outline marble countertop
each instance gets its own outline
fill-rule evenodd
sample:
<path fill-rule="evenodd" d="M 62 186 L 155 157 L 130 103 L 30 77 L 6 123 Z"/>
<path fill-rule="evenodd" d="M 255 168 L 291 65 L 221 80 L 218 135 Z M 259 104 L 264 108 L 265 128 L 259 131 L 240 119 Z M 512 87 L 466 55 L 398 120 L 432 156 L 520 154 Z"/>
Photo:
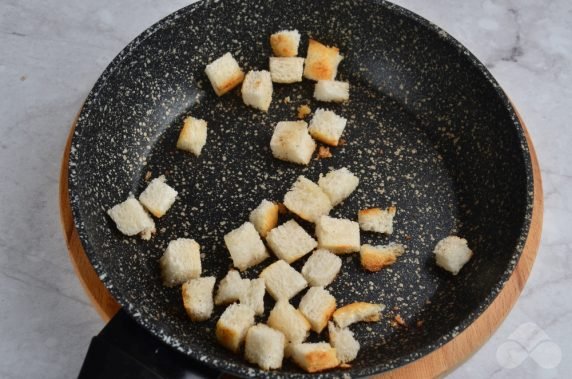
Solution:
<path fill-rule="evenodd" d="M 0 378 L 71 378 L 77 375 L 90 340 L 104 326 L 79 283 L 69 261 L 59 221 L 58 188 L 60 161 L 69 128 L 90 88 L 113 57 L 133 38 L 153 23 L 189 2 L 181 0 L 162 1 L 142 0 L 60 1 L 56 3 L 37 0 L 2 0 L 0 4 L 0 193 L 1 204 L 0 231 Z M 453 378 L 551 378 L 572 376 L 572 296 L 572 168 L 570 112 L 572 108 L 572 2 L 564 0 L 542 2 L 529 0 L 509 1 L 400 0 L 396 2 L 431 20 L 457 38 L 485 63 L 516 105 L 527 125 L 539 156 L 545 190 L 545 212 L 542 244 L 530 278 L 518 303 L 494 336 L 469 360 L 449 375 Z"/>

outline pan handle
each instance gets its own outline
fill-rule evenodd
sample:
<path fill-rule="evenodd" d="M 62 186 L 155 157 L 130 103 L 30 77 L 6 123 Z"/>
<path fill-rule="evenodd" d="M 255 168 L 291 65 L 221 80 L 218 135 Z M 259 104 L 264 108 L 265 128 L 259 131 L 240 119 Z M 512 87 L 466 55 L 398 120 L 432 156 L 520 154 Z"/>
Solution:
<path fill-rule="evenodd" d="M 222 377 L 222 373 L 216 370 L 196 361 L 166 345 L 133 320 L 122 308 L 96 337 L 92 339 L 85 359 L 77 379 L 107 379 L 111 378 L 156 379 L 181 379 L 185 378 L 212 379 Z"/>

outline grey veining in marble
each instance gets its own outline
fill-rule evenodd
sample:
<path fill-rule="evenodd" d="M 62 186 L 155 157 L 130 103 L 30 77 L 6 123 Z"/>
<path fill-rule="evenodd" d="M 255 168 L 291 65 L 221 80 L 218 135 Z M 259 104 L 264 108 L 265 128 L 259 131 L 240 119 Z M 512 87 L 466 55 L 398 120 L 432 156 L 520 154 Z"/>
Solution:
<path fill-rule="evenodd" d="M 58 204 L 58 187 L 60 159 L 70 125 L 92 85 L 108 63 L 129 41 L 157 20 L 188 3 L 180 0 L 166 2 L 140 1 L 61 1 L 56 5 L 36 0 L 5 0 L 0 3 L 0 183 L 1 214 L 0 219 L 0 358 L 0 378 L 66 378 L 76 376 L 91 338 L 103 325 L 76 278 L 68 258 L 59 223 Z M 572 376 L 572 327 L 568 321 L 572 313 L 572 301 L 569 294 L 572 289 L 572 240 L 570 229 L 572 218 L 572 135 L 569 120 L 572 98 L 572 3 L 566 0 L 545 1 L 440 1 L 402 0 L 396 2 L 436 23 L 458 39 L 486 64 L 521 112 L 535 143 L 542 168 L 545 194 L 545 216 L 542 246 L 525 291 L 513 311 L 488 343 L 466 363 L 452 373 L 450 377 L 501 378 L 551 378 Z"/>

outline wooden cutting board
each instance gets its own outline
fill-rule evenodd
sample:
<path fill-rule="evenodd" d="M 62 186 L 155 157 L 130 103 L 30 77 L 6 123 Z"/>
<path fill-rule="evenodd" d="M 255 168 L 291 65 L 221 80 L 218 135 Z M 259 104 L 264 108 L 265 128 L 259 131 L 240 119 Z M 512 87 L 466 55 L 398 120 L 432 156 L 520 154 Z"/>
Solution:
<path fill-rule="evenodd" d="M 513 273 L 500 293 L 487 310 L 465 330 L 452 340 L 433 352 L 407 365 L 377 376 L 384 379 L 393 378 L 432 378 L 442 376 L 450 372 L 470 358 L 493 334 L 508 314 L 517 300 L 527 281 L 539 247 L 542 228 L 543 210 L 543 193 L 540 170 L 533 145 L 523 121 L 519 118 L 524 128 L 531 156 L 534 181 L 534 203 L 529 234 L 520 259 Z M 61 220 L 69 253 L 75 272 L 97 311 L 105 322 L 111 319 L 121 307 L 103 285 L 86 256 L 74 225 L 68 194 L 68 164 L 71 140 L 75 126 L 75 121 L 69 134 L 62 161 L 60 180 L 60 206 Z"/>

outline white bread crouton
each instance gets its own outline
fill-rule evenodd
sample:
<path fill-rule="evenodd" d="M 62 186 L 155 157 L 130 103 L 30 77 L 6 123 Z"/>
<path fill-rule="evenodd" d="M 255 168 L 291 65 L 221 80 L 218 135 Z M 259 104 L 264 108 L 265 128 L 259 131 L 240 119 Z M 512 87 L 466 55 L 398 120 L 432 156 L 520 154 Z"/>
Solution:
<path fill-rule="evenodd" d="M 338 66 L 343 58 L 339 53 L 339 49 L 335 47 L 328 47 L 310 38 L 305 62 L 304 77 L 311 80 L 334 80 L 336 76 Z"/>
<path fill-rule="evenodd" d="M 375 304 L 363 302 L 355 302 L 337 309 L 333 314 L 333 319 L 340 328 L 344 328 L 354 323 L 363 321 L 368 322 L 375 322 L 381 320 L 381 311 L 385 310 L 385 305 L 381 304 Z"/>
<path fill-rule="evenodd" d="M 294 344 L 290 347 L 291 357 L 295 363 L 307 372 L 312 373 L 321 371 L 336 367 L 340 364 L 336 354 L 336 349 L 332 347 L 329 343 L 322 342 L 320 343 L 308 343 Z"/>
<path fill-rule="evenodd" d="M 247 332 L 250 327 L 254 325 L 255 321 L 254 319 L 255 315 L 253 310 L 248 306 L 241 304 L 232 304 L 226 308 L 217 322 L 215 331 L 217 339 L 222 346 L 236 353 L 238 353 L 241 346 L 244 341 Z"/>
<path fill-rule="evenodd" d="M 360 232 L 358 223 L 350 220 L 333 218 L 328 216 L 321 216 L 316 223 L 316 227 L 315 231 L 318 241 L 318 247 L 321 248 L 326 249 L 336 254 L 345 254 L 360 251 Z"/>
<path fill-rule="evenodd" d="M 356 358 L 360 348 L 360 344 L 355 338 L 353 332 L 347 328 L 337 328 L 334 323 L 330 322 L 328 324 L 328 328 L 330 344 L 336 349 L 336 354 L 339 361 L 343 363 L 347 363 L 352 361 Z"/>
<path fill-rule="evenodd" d="M 278 258 L 283 260 L 290 264 L 309 253 L 317 246 L 317 242 L 294 220 L 290 220 L 285 223 L 271 230 L 268 234 L 266 240 L 270 248 Z"/>
<path fill-rule="evenodd" d="M 166 181 L 164 174 L 157 178 L 153 179 L 139 197 L 140 203 L 152 214 L 157 218 L 161 218 L 175 202 L 178 192 L 164 182 Z"/>
<path fill-rule="evenodd" d="M 335 279 L 341 268 L 342 262 L 341 258 L 325 249 L 318 249 L 313 252 L 304 265 L 302 269 L 302 274 L 308 282 L 310 286 L 327 286 Z"/>
<path fill-rule="evenodd" d="M 261 237 L 265 238 L 269 231 L 277 226 L 278 222 L 279 208 L 278 204 L 264 199 L 257 208 L 256 208 L 250 213 L 249 220 L 261 236 Z"/>
<path fill-rule="evenodd" d="M 348 120 L 337 115 L 332 111 L 326 110 L 319 107 L 315 112 L 311 122 L 310 120 L 309 132 L 312 137 L 319 141 L 332 146 L 338 146 L 339 141 Z"/>
<path fill-rule="evenodd" d="M 229 304 L 237 301 L 243 296 L 244 296 L 249 286 L 249 281 L 242 279 L 238 271 L 234 270 L 229 270 L 226 276 L 220 281 L 216 295 L 214 300 L 216 305 Z"/>
<path fill-rule="evenodd" d="M 125 235 L 130 236 L 140 234 L 142 239 L 148 240 L 156 231 L 154 222 L 137 199 L 130 197 L 125 201 L 114 206 L 107 211 L 108 214 L 115 223 L 119 231 Z"/>
<path fill-rule="evenodd" d="M 396 207 L 391 206 L 384 210 L 377 208 L 371 208 L 358 211 L 358 221 L 362 230 L 388 234 L 393 234 L 393 219 L 396 213 Z"/>
<path fill-rule="evenodd" d="M 276 124 L 271 140 L 270 145 L 273 156 L 278 159 L 304 165 L 309 163 L 317 145 L 308 132 L 307 123 L 303 121 L 283 121 Z"/>
<path fill-rule="evenodd" d="M 362 266 L 367 270 L 372 272 L 376 272 L 396 262 L 397 258 L 405 252 L 405 248 L 402 244 L 391 243 L 387 245 L 374 246 L 367 244 L 362 245 L 360 249 L 360 261 Z"/>
<path fill-rule="evenodd" d="M 260 315 L 264 313 L 264 296 L 266 288 L 264 279 L 260 278 L 250 280 L 245 278 L 246 286 L 246 290 L 241 295 L 239 299 L 240 303 L 248 306 L 253 309 L 256 315 Z"/>
<path fill-rule="evenodd" d="M 457 275 L 462 268 L 471 258 L 473 254 L 472 250 L 468 246 L 467 240 L 456 236 L 450 236 L 439 241 L 434 250 L 434 254 L 436 255 L 436 264 L 455 275 Z"/>
<path fill-rule="evenodd" d="M 249 222 L 245 222 L 244 224 L 228 233 L 224 237 L 225 244 L 230 253 L 234 266 L 241 271 L 258 264 L 270 256 L 269 255 L 260 237 L 253 224 Z"/>
<path fill-rule="evenodd" d="M 248 362 L 256 364 L 264 370 L 277 369 L 281 367 L 284 353 L 284 348 L 286 341 L 285 336 L 280 332 L 264 324 L 258 324 L 249 328 L 246 335 L 245 344 L 245 357 Z"/>
<path fill-rule="evenodd" d="M 233 89 L 243 81 L 244 77 L 244 73 L 239 66 L 238 62 L 234 58 L 230 52 L 228 52 L 206 66 L 205 71 L 217 96 L 221 96 Z"/>
<path fill-rule="evenodd" d="M 264 70 L 260 71 L 249 71 L 246 75 L 243 82 L 241 90 L 243 102 L 247 105 L 260 110 L 267 112 L 272 100 L 273 87 L 270 72 Z"/>
<path fill-rule="evenodd" d="M 320 175 L 318 182 L 318 185 L 328 196 L 334 207 L 350 196 L 352 192 L 356 189 L 359 184 L 359 178 L 352 173 L 345 167 L 339 169 L 330 171 L 324 176 Z"/>
<path fill-rule="evenodd" d="M 269 57 L 269 68 L 273 82 L 288 84 L 302 81 L 304 62 L 304 58 L 292 57 Z"/>
<path fill-rule="evenodd" d="M 310 323 L 313 331 L 320 333 L 326 326 L 331 316 L 336 308 L 336 299 L 326 290 L 322 287 L 311 287 L 302 298 L 299 305 L 299 309 Z"/>
<path fill-rule="evenodd" d="M 213 291 L 216 280 L 216 277 L 203 277 L 201 278 L 192 279 L 182 284 L 182 295 L 184 307 L 189 317 L 194 321 L 203 321 L 208 319 L 211 315 L 214 307 L 213 300 Z"/>
<path fill-rule="evenodd" d="M 298 50 L 300 39 L 300 33 L 296 30 L 284 30 L 273 34 L 270 37 L 270 44 L 274 55 L 278 57 L 294 57 L 298 55 Z"/>
<path fill-rule="evenodd" d="M 170 241 L 165 252 L 159 260 L 162 274 L 163 284 L 169 287 L 177 286 L 191 279 L 200 277 L 201 272 L 200 246 L 195 240 L 184 238 L 174 240 Z"/>
<path fill-rule="evenodd" d="M 316 83 L 314 93 L 313 95 L 316 100 L 327 102 L 345 102 L 349 100 L 349 83 L 340 81 L 328 80 L 321 80 Z"/>
<path fill-rule="evenodd" d="M 323 215 L 327 215 L 330 211 L 332 207 L 331 201 L 326 193 L 316 184 L 303 176 L 299 176 L 290 190 L 286 193 L 283 204 L 291 211 L 306 221 L 315 222 Z"/>
<path fill-rule="evenodd" d="M 184 121 L 183 127 L 179 135 L 176 146 L 178 149 L 190 152 L 198 157 L 201 153 L 202 149 L 206 143 L 207 137 L 207 122 L 204 120 L 191 117 L 186 117 Z"/>
<path fill-rule="evenodd" d="M 301 343 L 308 337 L 311 325 L 301 312 L 294 307 L 286 300 L 281 300 L 276 303 L 269 316 L 267 322 L 268 325 L 273 328 L 280 331 L 285 335 L 287 342 L 297 343 Z"/>
<path fill-rule="evenodd" d="M 276 300 L 288 300 L 307 287 L 307 283 L 303 276 L 283 260 L 278 260 L 264 269 L 259 276 L 265 280 L 267 290 L 272 297 Z"/>

